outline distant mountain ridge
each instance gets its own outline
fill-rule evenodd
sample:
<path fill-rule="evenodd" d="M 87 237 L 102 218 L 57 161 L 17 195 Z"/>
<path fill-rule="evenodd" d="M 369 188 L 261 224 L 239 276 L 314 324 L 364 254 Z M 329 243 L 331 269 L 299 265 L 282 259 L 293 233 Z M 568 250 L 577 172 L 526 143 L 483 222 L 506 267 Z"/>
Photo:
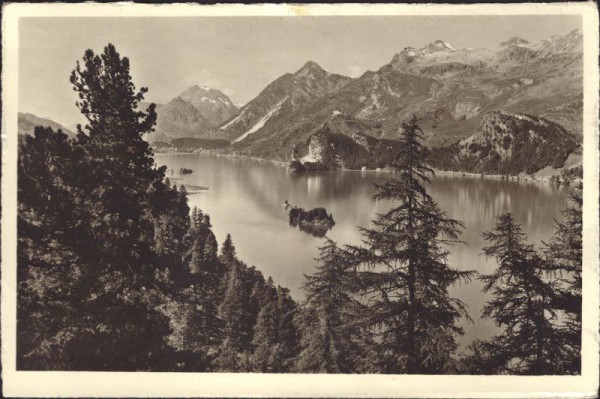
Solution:
<path fill-rule="evenodd" d="M 203 86 L 194 85 L 183 92 L 178 96 L 183 100 L 188 102 L 194 106 L 199 112 L 213 127 L 217 127 L 239 113 L 238 107 L 232 102 L 230 98 L 221 91 Z"/>
<path fill-rule="evenodd" d="M 280 116 L 288 116 L 298 111 L 305 105 L 341 88 L 350 82 L 351 78 L 327 72 L 313 61 L 309 61 L 301 68 L 293 74 L 287 73 L 272 82 L 255 98 L 240 109 L 240 114 L 220 127 L 224 131 L 225 135 L 232 140 L 239 141 L 240 136 L 248 137 L 260 130 L 272 125 Z"/>
<path fill-rule="evenodd" d="M 194 85 L 183 92 L 165 104 L 156 104 L 157 121 L 155 131 L 147 136 L 146 140 L 151 143 L 157 141 L 167 141 L 180 138 L 209 139 L 224 139 L 225 137 L 216 127 L 238 113 L 238 108 L 223 92 L 203 86 Z M 139 108 L 146 109 L 148 103 L 142 103 Z"/>
<path fill-rule="evenodd" d="M 444 156 L 444 167 L 490 173 L 494 167 L 512 172 L 529 173 L 538 166 L 556 169 L 582 142 L 583 100 L 583 37 L 581 31 L 575 30 L 565 35 L 551 37 L 533 44 L 520 37 L 507 38 L 496 49 L 474 48 L 458 48 L 443 40 L 437 40 L 420 48 L 405 47 L 391 57 L 390 62 L 357 78 L 352 78 L 328 72 L 312 60 L 293 73 L 286 73 L 270 83 L 252 100 L 238 109 L 228 97 L 218 90 L 200 86 L 192 86 L 165 104 L 157 105 L 157 123 L 155 131 L 146 137 L 149 142 L 161 141 L 167 143 L 174 139 L 193 139 L 200 144 L 213 139 L 221 146 L 226 142 L 232 143 L 224 151 L 237 154 L 289 162 L 293 151 L 299 159 L 309 156 L 311 139 L 316 135 L 315 143 L 326 144 L 338 153 L 332 155 L 342 167 L 377 166 L 387 157 L 374 153 L 391 148 L 387 143 L 398 138 L 400 123 L 416 115 L 425 134 L 425 144 Z M 532 163 L 522 162 L 513 156 L 505 157 L 494 136 L 489 143 L 484 138 L 492 135 L 486 127 L 494 120 L 506 127 L 500 140 L 520 140 L 529 146 L 522 129 L 531 129 L 542 150 L 535 152 Z M 465 150 L 464 146 L 490 148 L 489 152 Z M 501 157 L 500 167 L 494 162 L 494 152 Z"/>
<path fill-rule="evenodd" d="M 61 130 L 66 134 L 71 137 L 75 136 L 74 132 L 66 128 L 60 124 L 49 119 L 39 117 L 33 114 L 29 113 L 24 113 L 18 112 L 18 135 L 33 135 L 35 127 L 38 126 L 49 127 L 53 129 L 54 131 Z"/>
<path fill-rule="evenodd" d="M 376 138 L 396 139 L 399 135 L 398 128 L 401 122 L 416 114 L 426 135 L 426 144 L 431 147 L 449 146 L 474 134 L 490 112 L 501 111 L 507 114 L 525 114 L 545 119 L 558 124 L 577 141 L 581 141 L 583 76 L 582 49 L 582 33 L 577 30 L 563 36 L 557 36 L 532 44 L 521 38 L 513 38 L 506 41 L 496 50 L 484 49 L 459 49 L 440 39 L 420 49 L 405 48 L 377 71 L 368 71 L 359 78 L 346 80 L 332 90 L 307 99 L 298 107 L 288 108 L 278 104 L 286 93 L 282 90 L 255 115 L 255 121 L 277 106 L 277 112 L 247 136 L 233 144 L 232 151 L 238 154 L 288 161 L 291 147 L 305 148 L 311 136 L 327 124 L 333 114 L 340 114 L 369 128 L 361 132 Z M 270 93 L 285 79 L 292 80 L 287 74 L 272 83 L 263 91 Z M 246 123 L 242 129 L 233 130 L 236 136 L 253 125 Z M 345 134 L 343 129 L 339 131 L 329 129 L 332 134 Z M 231 126 L 226 125 L 220 128 L 231 131 Z M 266 95 L 262 93 L 250 104 Z"/>

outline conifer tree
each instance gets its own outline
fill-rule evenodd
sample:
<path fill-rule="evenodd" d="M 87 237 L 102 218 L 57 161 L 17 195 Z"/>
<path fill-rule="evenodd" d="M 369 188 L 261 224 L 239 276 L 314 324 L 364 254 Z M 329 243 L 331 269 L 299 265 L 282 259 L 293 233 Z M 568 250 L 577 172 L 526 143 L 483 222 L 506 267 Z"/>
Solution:
<path fill-rule="evenodd" d="M 24 296 L 29 296 L 23 302 L 39 313 L 34 326 L 27 321 L 24 336 L 31 337 L 39 351 L 35 353 L 19 351 L 33 368 L 52 368 L 98 370 L 155 370 L 164 368 L 170 353 L 163 338 L 170 333 L 167 318 L 158 309 L 171 291 L 166 262 L 176 249 L 166 241 L 180 239 L 176 224 L 182 221 L 184 232 L 187 214 L 175 212 L 165 218 L 165 208 L 177 203 L 179 211 L 185 206 L 163 183 L 164 168 L 155 168 L 152 153 L 142 136 L 152 130 L 156 117 L 153 104 L 145 112 L 136 110 L 147 89 L 136 90 L 132 81 L 128 59 L 119 55 L 110 43 L 99 56 L 89 49 L 85 53 L 82 66 L 78 63 L 71 76 L 71 82 L 79 97 L 77 104 L 88 123 L 84 129 L 79 126 L 76 140 L 67 140 L 53 133 L 36 135 L 21 152 L 20 189 L 23 224 L 35 228 L 22 230 L 19 267 Z M 57 212 L 40 202 L 41 197 L 33 191 L 32 180 L 42 184 L 41 193 L 51 193 L 63 210 L 59 220 Z M 60 293 L 56 302 L 50 302 L 40 290 L 40 283 L 48 285 L 52 282 Z M 62 147 L 49 146 L 45 154 L 34 149 L 48 140 L 59 142 Z M 26 244 L 35 241 L 45 231 L 51 240 L 38 241 L 34 250 Z M 56 324 L 44 331 L 43 318 L 58 320 Z M 41 277 L 48 262 L 57 273 Z M 63 191 L 71 197 L 62 202 L 58 196 Z M 66 256 L 49 258 L 57 249 Z M 33 215 L 45 215 L 41 226 Z M 49 178 L 41 181 L 35 176 L 40 172 Z M 61 358 L 54 366 L 49 359 Z"/>
<path fill-rule="evenodd" d="M 254 330 L 252 345 L 254 349 L 251 359 L 252 370 L 258 372 L 275 372 L 282 367 L 283 360 L 278 351 L 278 328 L 279 324 L 277 304 L 277 292 L 271 277 L 270 276 L 265 286 L 260 310 L 258 314 L 257 321 Z"/>
<path fill-rule="evenodd" d="M 355 303 L 348 286 L 351 280 L 353 270 L 347 254 L 333 241 L 327 238 L 325 243 L 320 249 L 320 255 L 315 273 L 305 277 L 305 283 L 303 287 L 307 293 L 306 305 L 298 314 L 298 324 L 300 328 L 302 349 L 296 361 L 296 369 L 301 372 L 330 373 L 348 373 L 355 372 L 355 359 L 358 355 L 359 347 L 355 341 L 352 314 Z"/>
<path fill-rule="evenodd" d="M 476 341 L 473 346 L 475 356 L 467 360 L 477 369 L 487 372 L 505 374 L 553 374 L 560 365 L 565 354 L 560 332 L 556 325 L 556 313 L 552 308 L 551 299 L 556 286 L 544 279 L 545 269 L 542 260 L 531 245 L 527 244 L 525 234 L 509 212 L 497 217 L 494 230 L 482 235 L 491 244 L 484 248 L 484 256 L 496 259 L 498 266 L 494 273 L 479 277 L 485 283 L 484 291 L 492 294 L 492 299 L 487 302 L 483 310 L 483 317 L 492 319 L 496 325 L 503 328 L 503 332 L 486 342 Z"/>
<path fill-rule="evenodd" d="M 253 266 L 249 267 L 241 262 L 239 262 L 242 272 L 242 276 L 244 291 L 248 296 L 248 300 L 245 304 L 242 322 L 242 339 L 244 350 L 248 351 L 252 351 L 252 343 L 254 336 L 254 330 L 257 323 L 258 315 L 262 306 L 266 282 L 262 273 Z"/>
<path fill-rule="evenodd" d="M 129 60 L 120 56 L 113 45 L 109 44 L 99 56 L 89 49 L 85 53 L 82 66 L 78 61 L 70 80 L 79 97 L 77 105 L 88 122 L 84 128 L 78 127 L 77 141 L 86 153 L 86 167 L 81 169 L 79 175 L 86 192 L 90 212 L 89 219 L 99 223 L 90 223 L 90 229 L 96 242 L 102 242 L 104 246 L 94 249 L 94 256 L 98 256 L 97 250 L 101 248 L 103 257 L 113 257 L 115 263 L 126 264 L 140 260 L 147 265 L 151 262 L 144 255 L 154 253 L 147 248 L 151 245 L 152 221 L 144 210 L 149 207 L 155 185 L 162 185 L 165 167 L 155 168 L 152 153 L 147 142 L 142 139 L 143 134 L 151 132 L 156 121 L 155 107 L 152 103 L 146 112 L 138 111 L 138 103 L 144 99 L 147 88 L 136 91 L 131 78 Z"/>
<path fill-rule="evenodd" d="M 374 228 L 361 228 L 366 246 L 362 248 L 350 248 L 360 265 L 357 271 L 366 307 L 360 316 L 364 325 L 371 329 L 371 336 L 380 335 L 371 341 L 378 347 L 382 373 L 442 373 L 451 371 L 457 366 L 452 356 L 456 348 L 455 336 L 463 333 L 457 322 L 462 317 L 468 317 L 464 304 L 457 299 L 450 297 L 448 290 L 451 285 L 469 280 L 473 272 L 457 270 L 448 265 L 446 245 L 456 243 L 460 233 L 461 223 L 448 217 L 426 191 L 424 184 L 431 182 L 429 177 L 433 172 L 426 162 L 428 150 L 422 145 L 423 133 L 415 117 L 402 124 L 399 151 L 390 166 L 395 176 L 384 184 L 376 186 L 375 200 L 392 201 L 392 208 L 373 221 Z"/>
<path fill-rule="evenodd" d="M 185 336 L 189 349 L 202 354 L 206 360 L 209 352 L 214 353 L 220 344 L 222 336 L 222 321 L 218 315 L 218 304 L 221 298 L 219 290 L 223 277 L 222 269 L 217 259 L 217 243 L 211 229 L 210 218 L 199 209 L 194 208 L 192 212 L 190 228 L 185 238 L 190 247 L 183 260 L 187 262 L 190 275 L 187 281 L 191 284 L 185 292 L 185 300 L 190 306 L 186 323 L 187 327 Z"/>
<path fill-rule="evenodd" d="M 18 265 L 18 303 L 17 368 L 22 369 L 41 369 L 58 370 L 68 368 L 74 361 L 66 347 L 69 343 L 67 332 L 76 330 L 76 320 L 82 316 L 80 307 L 69 308 L 69 298 L 75 298 L 82 302 L 86 296 L 80 289 L 82 281 L 81 269 L 86 266 L 71 243 L 77 242 L 77 202 L 82 196 L 72 185 L 72 177 L 75 172 L 75 160 L 81 156 L 70 144 L 66 135 L 48 128 L 36 127 L 33 136 L 25 136 L 19 149 L 18 176 L 18 243 L 17 247 Z"/>
<path fill-rule="evenodd" d="M 228 233 L 225 240 L 222 245 L 220 259 L 221 261 L 226 267 L 231 265 L 237 260 L 237 256 L 235 247 L 233 243 L 231 235 Z"/>
<path fill-rule="evenodd" d="M 571 205 L 562 212 L 563 220 L 555 224 L 555 232 L 549 243 L 545 243 L 544 248 L 546 264 L 552 275 L 557 281 L 557 287 L 553 300 L 553 307 L 564 314 L 564 324 L 563 329 L 565 336 L 568 354 L 565 360 L 565 370 L 574 374 L 580 373 L 581 367 L 581 348 L 582 284 L 581 279 L 583 254 L 582 249 L 582 207 L 583 201 L 581 184 L 570 194 Z"/>
<path fill-rule="evenodd" d="M 290 372 L 293 368 L 293 360 L 297 354 L 299 342 L 299 334 L 296 326 L 294 322 L 297 310 L 297 305 L 290 295 L 289 289 L 278 286 L 277 291 L 278 330 L 278 337 L 277 348 L 278 354 L 281 358 L 281 368 L 274 370 L 278 372 Z"/>
<path fill-rule="evenodd" d="M 224 323 L 223 334 L 223 339 L 216 362 L 218 370 L 231 372 L 236 371 L 240 371 L 241 365 L 240 360 L 245 349 L 244 344 L 244 337 L 243 322 L 244 314 L 249 298 L 248 292 L 243 285 L 241 267 L 237 264 L 233 264 L 227 274 L 225 294 L 219 310 L 219 314 Z"/>

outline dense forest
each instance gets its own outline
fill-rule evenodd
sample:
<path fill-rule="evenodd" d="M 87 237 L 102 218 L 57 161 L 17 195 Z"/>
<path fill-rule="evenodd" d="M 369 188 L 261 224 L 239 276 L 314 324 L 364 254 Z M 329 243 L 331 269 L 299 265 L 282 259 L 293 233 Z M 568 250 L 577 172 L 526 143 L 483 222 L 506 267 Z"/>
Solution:
<path fill-rule="evenodd" d="M 394 206 L 362 230 L 363 246 L 344 246 L 325 238 L 313 272 L 305 281 L 306 300 L 300 303 L 291 298 L 289 291 L 238 258 L 231 235 L 220 245 L 213 234 L 209 214 L 188 207 L 186 191 L 165 179 L 165 167 L 158 168 L 143 135 L 151 132 L 156 121 L 155 105 L 138 111 L 147 89 L 134 89 L 128 60 L 109 44 L 100 55 L 88 50 L 69 78 L 79 98 L 77 105 L 88 122 L 72 138 L 54 129 L 38 127 L 20 143 L 18 171 L 18 316 L 17 369 L 25 370 L 191 371 L 428 374 L 576 374 L 580 372 L 582 242 L 581 187 L 572 191 L 572 200 L 550 241 L 536 250 L 510 213 L 498 215 L 494 229 L 483 234 L 488 243 L 482 253 L 498 263 L 495 272 L 489 275 L 460 270 L 448 262 L 448 247 L 460 244 L 461 222 L 449 218 L 426 191 L 432 175 L 417 118 L 402 123 L 400 144 L 390 166 L 394 177 L 376 188 L 375 200 L 391 200 Z M 450 286 L 467 283 L 480 278 L 491 297 L 481 317 L 492 319 L 502 332 L 487 341 L 476 341 L 466 350 L 459 351 L 456 338 L 463 333 L 458 321 L 470 317 L 464 304 L 449 294 Z"/>

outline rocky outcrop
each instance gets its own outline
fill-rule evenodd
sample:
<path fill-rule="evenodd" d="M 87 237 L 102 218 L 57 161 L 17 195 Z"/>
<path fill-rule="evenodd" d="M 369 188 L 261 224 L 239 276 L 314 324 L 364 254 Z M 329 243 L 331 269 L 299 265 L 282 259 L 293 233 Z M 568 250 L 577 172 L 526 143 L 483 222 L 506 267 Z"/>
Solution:
<path fill-rule="evenodd" d="M 308 150 L 308 155 L 302 159 L 304 163 L 312 163 L 317 165 L 324 170 L 336 170 L 340 166 L 336 157 L 334 144 L 330 141 L 327 132 L 322 131 L 315 134 L 309 139 Z"/>
<path fill-rule="evenodd" d="M 561 168 L 567 158 L 578 146 L 577 140 L 561 126 L 545 118 L 522 114 L 515 114 L 498 111 L 486 113 L 477 130 L 474 134 L 447 147 L 437 148 L 432 151 L 431 158 L 432 164 L 439 169 L 478 173 L 507 175 L 532 174 L 546 167 Z"/>
<path fill-rule="evenodd" d="M 372 132 L 373 127 L 364 124 L 359 121 L 341 114 L 337 114 L 308 138 L 306 142 L 296 146 L 293 155 L 295 155 L 289 165 L 289 170 L 294 173 L 309 171 L 328 171 L 342 169 L 358 170 L 384 168 L 391 162 L 394 156 L 398 151 L 399 142 L 394 140 L 378 139 L 364 132 Z M 306 154 L 300 158 L 295 154 Z"/>

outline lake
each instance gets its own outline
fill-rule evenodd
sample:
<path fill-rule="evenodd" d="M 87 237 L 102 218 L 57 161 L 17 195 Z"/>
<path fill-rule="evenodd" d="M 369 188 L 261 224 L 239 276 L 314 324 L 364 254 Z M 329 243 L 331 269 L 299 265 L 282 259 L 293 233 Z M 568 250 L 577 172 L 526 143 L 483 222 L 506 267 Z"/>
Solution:
<path fill-rule="evenodd" d="M 374 192 L 373 183 L 382 183 L 392 175 L 386 172 L 366 171 L 325 172 L 303 175 L 289 175 L 285 167 L 266 161 L 202 154 L 156 154 L 156 163 L 174 170 L 175 183 L 209 188 L 189 195 L 189 205 L 198 207 L 210 215 L 214 232 L 220 244 L 230 232 L 240 259 L 262 271 L 266 277 L 272 276 L 276 284 L 289 288 L 293 296 L 300 301 L 305 297 L 302 289 L 303 275 L 312 273 L 319 248 L 325 239 L 309 235 L 289 225 L 286 210 L 281 206 L 286 201 L 304 208 L 325 207 L 335 218 L 335 226 L 326 235 L 340 244 L 360 244 L 361 236 L 357 226 L 367 226 L 376 214 L 386 211 L 390 204 L 370 200 Z M 545 183 L 520 182 L 445 175 L 434 178 L 427 190 L 449 216 L 463 222 L 465 227 L 461 238 L 468 246 L 452 246 L 450 260 L 451 265 L 464 270 L 475 270 L 483 274 L 492 272 L 496 266 L 493 260 L 488 261 L 480 255 L 486 243 L 480 234 L 493 228 L 495 215 L 508 211 L 512 212 L 527 234 L 531 243 L 537 246 L 551 237 L 555 218 L 560 219 L 562 209 L 567 205 L 568 189 Z M 465 336 L 460 338 L 460 344 L 467 344 L 474 338 L 486 338 L 495 332 L 491 322 L 479 319 L 486 297 L 481 291 L 482 284 L 477 280 L 467 285 L 454 287 L 451 293 L 467 304 L 474 324 L 464 322 Z M 192 175 L 179 176 L 178 170 L 182 167 L 193 169 Z"/>

